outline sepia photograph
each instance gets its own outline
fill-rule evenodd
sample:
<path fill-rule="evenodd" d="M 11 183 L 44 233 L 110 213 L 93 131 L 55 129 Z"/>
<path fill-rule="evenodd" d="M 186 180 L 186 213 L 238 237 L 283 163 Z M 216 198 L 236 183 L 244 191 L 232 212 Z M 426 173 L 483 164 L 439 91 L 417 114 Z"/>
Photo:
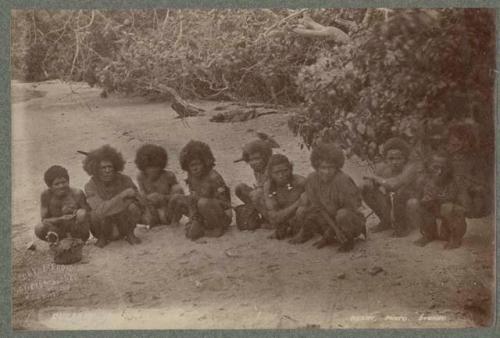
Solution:
<path fill-rule="evenodd" d="M 496 315 L 495 143 L 496 61 L 496 10 L 491 8 L 235 8 L 63 9 L 14 9 L 11 13 L 11 247 L 12 331 L 84 330 L 267 329 L 453 329 L 493 327 Z"/>

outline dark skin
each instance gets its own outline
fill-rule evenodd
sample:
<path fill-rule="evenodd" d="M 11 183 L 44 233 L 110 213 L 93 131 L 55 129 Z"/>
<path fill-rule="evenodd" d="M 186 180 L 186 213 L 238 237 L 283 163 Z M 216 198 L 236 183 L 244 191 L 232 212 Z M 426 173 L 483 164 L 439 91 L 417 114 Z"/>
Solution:
<path fill-rule="evenodd" d="M 47 206 L 42 204 L 41 209 L 41 216 L 42 222 L 51 222 L 53 223 L 61 221 L 68 221 L 74 219 L 76 216 L 76 210 L 69 210 L 74 208 L 74 206 L 68 205 L 68 201 L 66 197 L 68 197 L 70 191 L 69 182 L 65 177 L 55 178 L 50 188 L 53 198 Z M 54 216 L 59 215 L 61 216 Z"/>
<path fill-rule="evenodd" d="M 334 178 L 337 173 L 338 173 L 339 169 L 336 163 L 324 161 L 321 161 L 316 169 L 321 181 L 326 185 L 330 183 Z M 300 244 L 305 242 L 311 238 L 304 235 L 304 229 L 302 228 L 298 235 L 289 241 L 290 243 L 295 244 Z M 331 239 L 325 234 L 323 234 L 322 238 L 313 244 L 313 245 L 319 249 L 324 247 L 331 243 Z M 302 208 L 306 209 L 310 203 L 305 193 L 301 198 L 299 203 Z M 344 238 L 344 235 L 340 232 L 336 232 L 337 238 Z M 334 213 L 335 210 L 326 210 L 327 212 Z"/>
<path fill-rule="evenodd" d="M 116 176 L 116 171 L 112 162 L 107 160 L 101 160 L 99 167 L 98 176 L 101 181 L 106 185 L 112 184 Z M 129 205 L 138 199 L 137 191 L 132 188 L 128 188 L 120 193 L 121 198 L 122 198 L 126 205 Z M 125 239 L 131 244 L 138 244 L 142 241 L 132 233 L 127 235 Z M 96 246 L 103 248 L 107 243 L 107 239 L 101 238 L 96 242 Z"/>
<path fill-rule="evenodd" d="M 112 162 L 107 160 L 103 160 L 100 164 L 99 171 L 98 175 L 100 180 L 106 185 L 112 184 L 112 183 L 115 178 L 116 171 L 115 170 Z M 123 200 L 128 201 L 129 204 L 133 202 L 136 197 L 137 199 L 137 193 L 133 188 L 128 188 L 120 193 Z"/>
<path fill-rule="evenodd" d="M 263 172 L 265 169 L 266 164 L 264 160 L 264 158 L 260 152 L 257 152 L 249 154 L 248 163 L 252 169 L 256 172 Z"/>
<path fill-rule="evenodd" d="M 441 217 L 442 222 L 451 222 L 451 226 L 456 229 L 458 228 L 463 229 L 464 234 L 466 226 L 462 206 L 465 197 L 447 192 L 446 186 L 451 183 L 451 169 L 450 164 L 446 158 L 435 154 L 432 158 L 427 168 L 428 175 L 427 178 L 431 183 L 430 187 L 436 187 L 425 193 L 419 204 L 425 208 L 427 217 L 426 219 L 423 214 L 413 218 L 421 222 L 427 222 L 434 223 L 436 218 Z M 457 237 L 449 234 L 444 249 L 451 249 L 459 247 L 461 242 L 461 236 Z M 419 246 L 424 246 L 433 240 L 424 236 L 414 243 Z M 454 209 L 450 212 L 450 205 Z M 425 187 L 425 182 L 421 182 Z"/>
<path fill-rule="evenodd" d="M 447 179 L 449 178 L 450 172 L 450 167 L 448 162 L 446 158 L 438 156 L 434 156 L 429 166 L 429 172 L 431 173 L 431 177 L 434 183 L 441 186 L 447 183 Z"/>
<path fill-rule="evenodd" d="M 49 189 L 50 197 L 50 201 L 42 197 L 41 210 L 41 219 L 43 224 L 60 227 L 65 225 L 69 221 L 76 220 L 77 223 L 84 222 L 86 213 L 88 207 L 85 201 L 85 197 L 81 191 L 72 190 L 69 185 L 69 180 L 64 177 L 59 177 L 54 179 Z"/>
<path fill-rule="evenodd" d="M 392 149 L 387 152 L 385 160 L 389 167 L 391 171 L 391 176 L 401 175 L 407 162 L 407 158 L 405 156 L 402 151 L 396 149 Z M 382 186 L 388 190 L 391 191 L 397 190 L 398 187 L 399 189 L 400 183 L 398 180 L 382 178 L 382 177 L 374 175 L 369 176 L 365 176 L 364 178 L 373 184 L 376 184 Z"/>
<path fill-rule="evenodd" d="M 276 230 L 269 238 L 283 239 L 286 235 L 287 231 L 286 226 L 286 222 L 295 215 L 301 203 L 300 198 L 304 191 L 305 179 L 301 176 L 293 175 L 292 168 L 288 163 L 279 163 L 270 168 L 270 179 L 274 186 L 272 194 L 270 190 L 270 182 L 266 182 L 264 186 L 265 205 L 268 210 L 268 215 L 271 223 L 276 224 Z"/>
<path fill-rule="evenodd" d="M 317 171 L 320 177 L 320 180 L 326 184 L 329 184 L 333 179 L 337 173 L 339 169 L 336 163 L 324 161 L 321 161 L 318 166 Z M 330 243 L 330 239 L 325 236 L 323 236 L 320 240 L 312 244 L 319 249 L 324 247 Z M 339 231 L 338 233 L 336 230 L 337 238 L 344 239 L 344 235 Z M 326 210 L 330 213 L 331 213 L 331 210 Z M 328 218 L 327 214 L 324 215 Z M 340 242 L 344 242 L 344 240 Z"/>
<path fill-rule="evenodd" d="M 98 174 L 99 178 L 102 182 L 108 183 L 108 184 L 114 180 L 115 176 L 115 170 L 112 162 L 107 160 L 103 160 L 100 162 Z"/>
<path fill-rule="evenodd" d="M 191 174 L 193 178 L 198 178 L 198 179 L 202 177 L 205 171 L 203 162 L 199 159 L 195 159 L 189 163 L 188 168 L 189 173 Z"/>
<path fill-rule="evenodd" d="M 199 159 L 194 159 L 188 165 L 190 194 L 187 198 L 188 204 L 188 216 L 192 221 L 194 216 L 198 211 L 204 219 L 205 229 L 202 229 L 198 223 L 196 227 L 191 227 L 189 238 L 194 240 L 202 236 L 218 237 L 224 233 L 224 228 L 229 225 L 232 213 L 230 208 L 226 208 L 230 205 L 227 187 L 218 173 L 214 170 L 207 170 L 203 162 Z"/>
<path fill-rule="evenodd" d="M 366 203 L 376 212 L 380 219 L 380 223 L 372 228 L 372 232 L 379 232 L 389 229 L 393 226 L 396 226 L 392 237 L 402 237 L 407 235 L 409 231 L 402 225 L 400 215 L 404 213 L 404 193 L 408 191 L 403 188 L 411 186 L 418 175 L 420 168 L 419 163 L 409 163 L 408 159 L 405 153 L 398 149 L 389 149 L 386 154 L 384 162 L 375 168 L 375 173 L 364 177 L 363 188 L 367 195 L 364 196 Z M 389 219 L 387 206 L 381 209 L 380 201 L 375 200 L 380 197 L 375 197 L 373 191 L 378 190 L 379 186 L 385 190 L 384 194 L 391 193 L 399 193 L 395 199 L 397 200 L 393 210 L 397 215 L 397 219 L 393 220 Z M 394 222 L 398 224 L 391 224 Z"/>
<path fill-rule="evenodd" d="M 149 208 L 146 212 L 144 220 L 146 224 L 155 225 L 160 222 L 163 224 L 169 223 L 166 210 L 170 198 L 175 194 L 183 194 L 183 188 L 178 184 L 172 184 L 175 178 L 169 176 L 169 173 L 163 171 L 163 168 L 159 167 L 147 167 L 138 178 L 138 182 L 140 190 L 144 195 Z M 149 210 L 150 207 L 154 208 L 156 210 Z"/>

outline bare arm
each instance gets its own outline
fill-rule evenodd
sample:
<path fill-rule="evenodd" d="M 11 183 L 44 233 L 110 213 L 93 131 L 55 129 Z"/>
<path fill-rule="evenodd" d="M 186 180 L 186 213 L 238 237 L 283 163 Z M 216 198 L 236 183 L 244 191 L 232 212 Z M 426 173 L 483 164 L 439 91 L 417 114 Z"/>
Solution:
<path fill-rule="evenodd" d="M 90 211 L 90 207 L 87 202 L 86 197 L 83 191 L 79 190 L 78 190 L 76 195 L 77 199 L 77 201 L 78 209 L 82 209 L 86 211 Z"/>
<path fill-rule="evenodd" d="M 93 182 L 89 182 L 85 187 L 85 189 L 87 196 L 87 201 L 91 209 L 95 212 L 98 217 L 104 217 L 114 215 L 119 213 L 126 209 L 132 200 L 126 198 L 130 192 L 130 189 L 138 190 L 134 187 L 131 187 L 119 193 L 109 200 L 105 200 L 100 197 L 98 193 L 97 188 Z"/>
<path fill-rule="evenodd" d="M 63 218 L 61 217 L 51 217 L 49 208 L 50 198 L 50 197 L 47 191 L 46 191 L 42 193 L 41 198 L 41 221 L 43 222 L 47 222 L 54 223 L 59 221 Z"/>
<path fill-rule="evenodd" d="M 147 195 L 146 190 L 144 184 L 144 179 L 141 173 L 137 175 L 137 180 L 139 191 L 139 192 L 145 196 Z"/>
<path fill-rule="evenodd" d="M 354 182 L 348 175 L 342 183 L 341 188 L 342 192 L 341 197 L 342 203 L 341 207 L 344 208 L 355 211 L 359 209 L 362 205 L 360 192 L 358 188 Z"/>
<path fill-rule="evenodd" d="M 184 191 L 181 186 L 178 182 L 176 176 L 171 172 L 167 172 L 166 178 L 168 181 L 168 185 L 170 186 L 169 193 L 167 194 L 162 194 L 162 203 L 167 203 L 173 195 L 184 195 Z"/>
<path fill-rule="evenodd" d="M 170 187 L 169 189 L 169 193 L 152 193 L 147 195 L 149 200 L 150 198 L 156 204 L 162 205 L 167 203 L 173 195 L 184 195 L 184 191 L 178 182 L 174 174 L 169 172 L 161 178 L 166 180 L 166 185 Z M 138 185 L 141 185 L 140 180 Z"/>
<path fill-rule="evenodd" d="M 292 217 L 298 208 L 300 204 L 300 199 L 296 200 L 293 204 L 280 210 L 277 209 L 277 204 L 274 200 L 270 198 L 266 198 L 266 207 L 268 210 L 269 219 L 272 224 L 279 224 L 283 222 Z"/>
<path fill-rule="evenodd" d="M 378 183 L 382 185 L 385 188 L 390 191 L 396 191 L 401 187 L 411 182 L 417 177 L 420 170 L 420 165 L 415 163 L 411 163 L 406 166 L 400 174 L 390 178 L 382 179 L 378 178 Z"/>
<path fill-rule="evenodd" d="M 231 206 L 231 202 L 230 191 L 226 184 L 221 175 L 213 170 L 211 173 L 210 179 L 215 183 L 216 191 L 216 193 L 215 198 L 219 199 L 224 207 L 228 208 Z"/>
<path fill-rule="evenodd" d="M 268 211 L 269 218 L 271 223 L 275 224 L 279 224 L 285 221 L 291 217 L 296 213 L 298 208 L 304 203 L 301 196 L 295 201 L 290 205 L 282 209 L 278 209 L 278 205 L 275 199 L 270 196 L 270 183 L 268 180 L 264 185 L 264 197 L 265 205 Z M 305 179 L 301 177 L 297 177 L 295 183 L 296 187 L 299 191 L 303 192 L 305 183 Z"/>

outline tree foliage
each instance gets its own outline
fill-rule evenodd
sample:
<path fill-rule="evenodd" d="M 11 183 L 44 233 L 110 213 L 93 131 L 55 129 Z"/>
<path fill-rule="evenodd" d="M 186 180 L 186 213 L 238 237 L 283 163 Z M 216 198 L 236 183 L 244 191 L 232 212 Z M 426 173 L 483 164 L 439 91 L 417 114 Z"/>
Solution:
<path fill-rule="evenodd" d="M 109 91 L 117 91 L 129 93 L 144 93 L 151 90 L 150 84 L 162 84 L 176 89 L 182 96 L 213 99 L 239 99 L 280 103 L 298 102 L 301 98 L 297 96 L 295 77 L 302 65 L 309 60 L 313 60 L 317 48 L 310 40 L 300 41 L 292 34 L 282 34 L 281 29 L 287 22 L 279 23 L 291 13 L 287 10 L 264 10 L 165 10 L 143 11 L 23 11 L 15 13 L 13 20 L 13 30 L 19 42 L 13 46 L 13 61 L 16 76 L 31 80 L 53 77 L 76 80 L 84 80 L 92 84 L 97 84 Z"/>
<path fill-rule="evenodd" d="M 167 9 L 122 11 L 81 10 L 77 11 L 15 10 L 12 19 L 12 61 L 14 77 L 35 81 L 53 77 L 87 82 L 104 88 L 106 93 L 114 91 L 143 95 L 159 92 L 158 88 L 171 87 L 184 98 L 224 99 L 302 105 L 303 112 L 291 118 L 289 125 L 308 147 L 321 140 L 336 141 L 349 153 L 371 162 L 377 158 L 381 144 L 389 137 L 399 135 L 414 143 L 421 139 L 432 120 L 438 117 L 448 123 L 459 120 L 482 124 L 483 142 L 493 142 L 492 116 L 495 53 L 494 42 L 494 13 L 486 9 L 393 10 L 373 9 L 321 9 L 299 10 L 275 9 L 237 10 L 177 10 Z"/>
<path fill-rule="evenodd" d="M 488 128 L 482 130 L 484 142 L 492 141 L 493 93 L 494 76 L 491 71 L 494 67 L 494 17 L 491 11 L 477 9 L 448 9 L 444 10 L 394 10 L 390 17 L 357 32 L 352 37 L 351 43 L 321 51 L 315 64 L 300 69 L 297 79 L 299 91 L 306 101 L 307 111 L 289 121 L 291 128 L 302 137 L 307 146 L 324 139 L 338 142 L 349 151 L 364 159 L 372 161 L 379 155 L 380 145 L 391 136 L 400 136 L 414 144 L 422 139 L 430 123 L 438 117 L 448 123 L 463 121 L 472 124 L 479 122 Z M 490 157 L 492 148 L 490 143 Z"/>

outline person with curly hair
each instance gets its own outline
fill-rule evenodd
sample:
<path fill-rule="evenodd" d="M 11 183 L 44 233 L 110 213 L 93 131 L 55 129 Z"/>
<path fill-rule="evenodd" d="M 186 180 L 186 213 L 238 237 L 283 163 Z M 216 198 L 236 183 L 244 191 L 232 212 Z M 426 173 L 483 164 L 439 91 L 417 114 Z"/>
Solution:
<path fill-rule="evenodd" d="M 186 182 L 190 192 L 189 196 L 176 195 L 172 199 L 169 209 L 171 209 L 173 214 L 187 215 L 189 219 L 186 229 L 186 236 L 191 239 L 194 240 L 204 236 L 211 237 L 217 237 L 221 236 L 232 221 L 232 211 L 231 206 L 230 191 L 222 177 L 214 168 L 215 164 L 215 159 L 209 146 L 204 142 L 192 140 L 185 145 L 180 154 L 180 164 L 182 169 L 187 172 L 187 177 Z"/>
<path fill-rule="evenodd" d="M 67 237 L 79 238 L 85 242 L 90 237 L 89 228 L 89 208 L 84 194 L 82 190 L 70 187 L 69 173 L 65 168 L 58 165 L 53 165 L 44 174 L 44 180 L 48 188 L 41 195 L 41 223 L 35 227 L 35 233 L 38 238 L 52 243 Z"/>
<path fill-rule="evenodd" d="M 165 149 L 161 146 L 150 144 L 145 144 L 138 149 L 136 154 L 135 163 L 139 171 L 137 178 L 139 189 L 146 202 L 146 207 L 143 216 L 142 222 L 152 227 L 161 224 L 177 223 L 180 219 L 172 219 L 168 212 L 168 206 L 172 196 L 178 194 L 183 195 L 184 193 L 182 188 L 179 184 L 175 175 L 172 171 L 165 170 L 168 160 L 168 155 Z"/>
<path fill-rule="evenodd" d="M 437 151 L 426 160 L 425 171 L 417 180 L 417 192 L 416 196 L 408 201 L 408 219 L 415 227 L 420 229 L 422 237 L 413 243 L 419 246 L 424 246 L 436 239 L 441 239 L 447 242 L 444 247 L 446 249 L 451 249 L 459 247 L 462 239 L 466 232 L 466 211 L 465 207 L 468 203 L 469 196 L 467 192 L 460 187 L 460 183 L 453 174 L 453 169 L 450 157 L 448 153 L 443 151 Z M 436 220 L 438 219 L 442 220 L 439 229 Z"/>
<path fill-rule="evenodd" d="M 83 168 L 91 177 L 84 187 L 91 210 L 91 232 L 97 239 L 96 246 L 101 248 L 108 244 L 109 241 L 124 238 L 131 244 L 138 244 L 142 241 L 134 235 L 135 226 L 140 222 L 142 215 L 141 207 L 138 201 L 138 189 L 130 177 L 121 173 L 124 168 L 125 162 L 121 154 L 114 148 L 108 145 L 105 145 L 88 153 L 83 162 Z"/>
<path fill-rule="evenodd" d="M 251 187 L 245 183 L 238 184 L 235 189 L 235 194 L 244 204 L 257 210 L 266 225 L 270 223 L 264 200 L 264 192 L 263 190 L 264 184 L 268 179 L 267 171 L 266 170 L 269 159 L 272 154 L 272 148 L 270 144 L 262 140 L 256 140 L 247 144 L 243 147 L 242 158 L 252 169 L 256 182 L 253 187 Z"/>
<path fill-rule="evenodd" d="M 484 153 L 480 146 L 480 132 L 474 124 L 463 122 L 450 126 L 446 144 L 446 148 L 455 177 L 461 187 L 470 196 L 467 200 L 466 211 L 467 218 L 480 218 L 489 215 L 494 207 L 493 187 L 493 166 L 489 165 L 483 155 Z"/>
<path fill-rule="evenodd" d="M 290 242 L 294 244 L 303 243 L 313 237 L 314 233 L 320 233 L 323 237 L 314 244 L 317 248 L 321 248 L 335 241 L 340 243 L 339 251 L 343 252 L 352 250 L 354 246 L 354 239 L 362 234 L 366 235 L 365 218 L 361 211 L 361 195 L 359 190 L 352 178 L 343 172 L 344 156 L 343 151 L 334 144 L 320 143 L 313 148 L 310 159 L 314 171 L 306 178 L 305 187 L 305 193 L 297 212 L 299 221 L 302 225 L 298 233 Z"/>
<path fill-rule="evenodd" d="M 297 230 L 297 211 L 301 203 L 301 196 L 303 195 L 305 187 L 305 177 L 293 173 L 293 166 L 289 159 L 284 155 L 280 154 L 273 154 L 269 160 L 267 168 L 267 174 L 269 178 L 264 184 L 263 190 L 265 204 L 270 223 L 276 229 L 270 237 L 280 240 L 290 235 L 294 235 Z"/>
<path fill-rule="evenodd" d="M 381 221 L 372 228 L 372 232 L 379 232 L 394 228 L 393 237 L 404 237 L 408 235 L 410 231 L 407 218 L 407 205 L 408 201 L 415 193 L 415 183 L 423 168 L 421 161 L 409 161 L 410 147 L 402 138 L 394 137 L 385 142 L 382 149 L 382 154 L 384 158 L 383 162 L 376 164 L 372 175 L 365 176 L 361 188 L 364 201 L 374 212 Z"/>

